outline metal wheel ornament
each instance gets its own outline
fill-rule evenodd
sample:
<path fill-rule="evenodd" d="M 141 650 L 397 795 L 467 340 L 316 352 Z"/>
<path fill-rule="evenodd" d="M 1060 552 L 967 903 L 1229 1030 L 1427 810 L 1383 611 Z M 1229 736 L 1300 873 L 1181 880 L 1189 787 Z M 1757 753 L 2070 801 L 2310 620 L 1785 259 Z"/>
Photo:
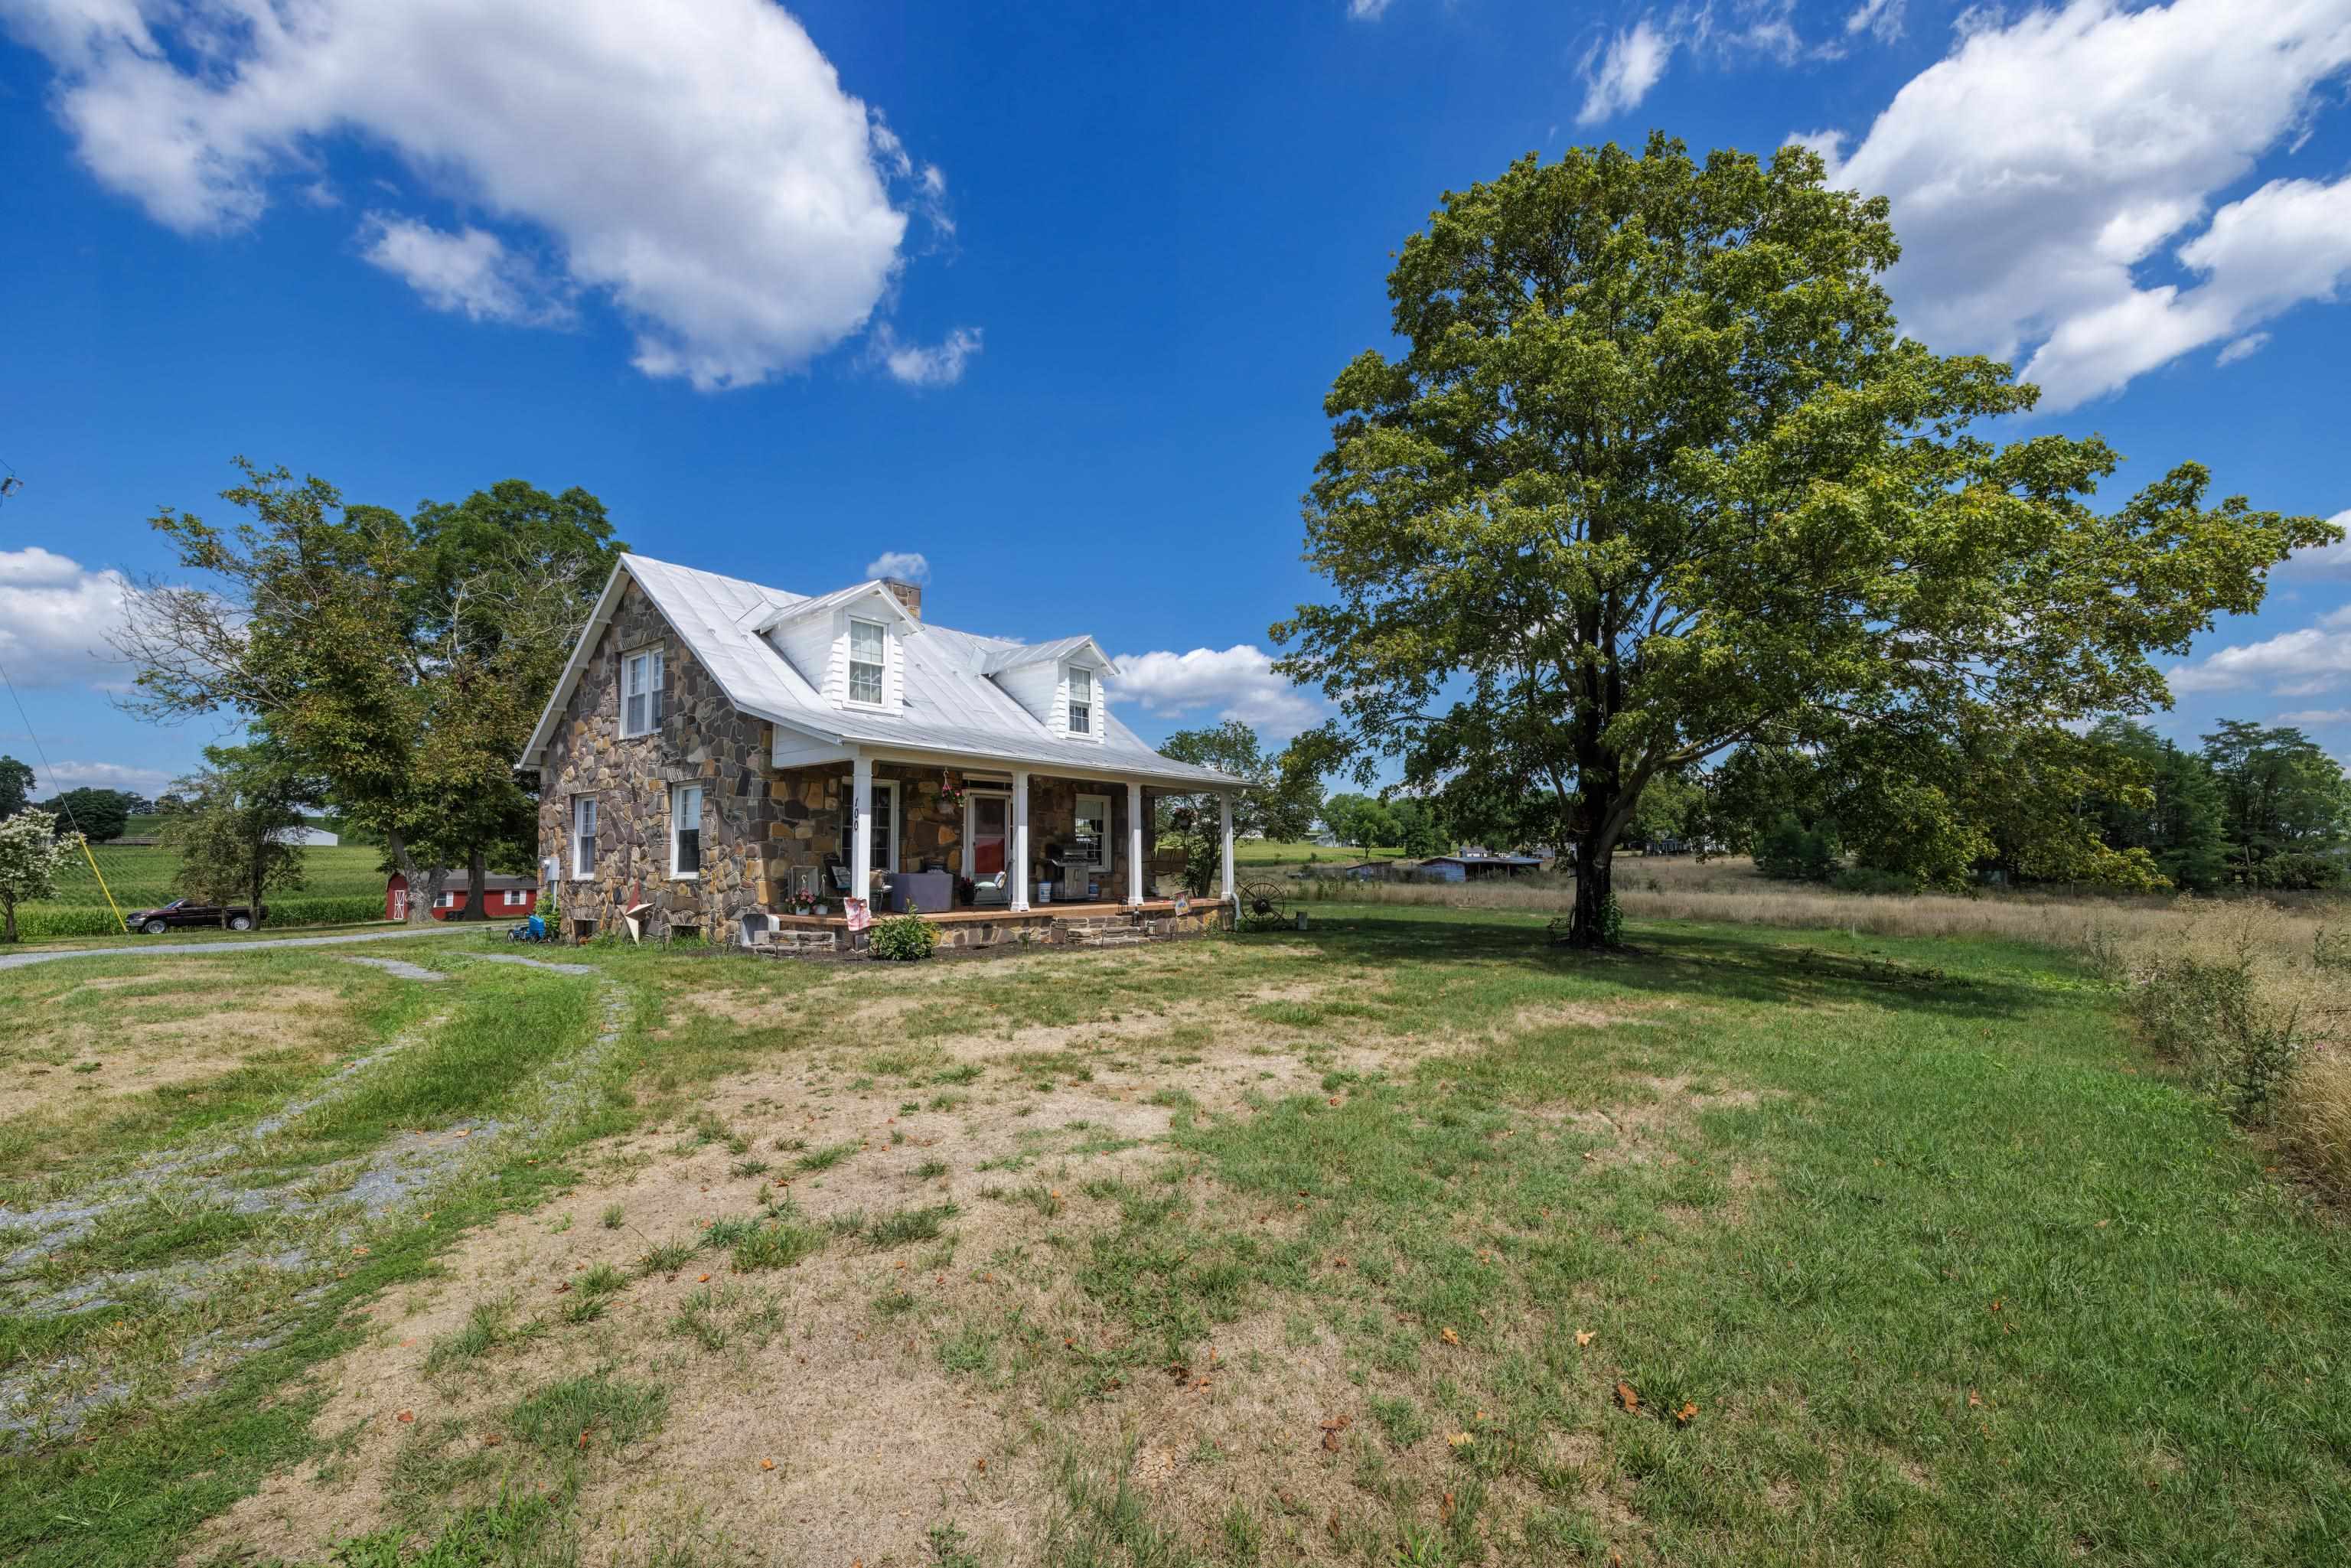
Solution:
<path fill-rule="evenodd" d="M 1261 881 L 1241 883 L 1236 889 L 1239 904 L 1238 922 L 1244 929 L 1269 930 L 1291 925 L 1288 891 L 1278 883 Z"/>

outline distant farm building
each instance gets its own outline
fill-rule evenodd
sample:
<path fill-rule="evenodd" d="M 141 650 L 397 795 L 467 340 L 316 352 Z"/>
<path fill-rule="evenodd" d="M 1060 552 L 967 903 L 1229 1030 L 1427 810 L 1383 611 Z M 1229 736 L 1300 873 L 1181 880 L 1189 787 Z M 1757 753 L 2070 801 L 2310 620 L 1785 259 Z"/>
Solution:
<path fill-rule="evenodd" d="M 486 877 L 486 918 L 528 916 L 535 909 L 539 891 L 536 878 L 494 873 Z M 431 910 L 434 919 L 446 919 L 469 908 L 472 894 L 470 877 L 465 872 L 453 871 L 442 874 L 442 891 Z M 385 918 L 395 922 L 407 919 L 411 884 L 403 873 L 395 871 L 388 881 L 385 900 Z M 419 873 L 418 894 L 431 883 L 432 873 Z"/>

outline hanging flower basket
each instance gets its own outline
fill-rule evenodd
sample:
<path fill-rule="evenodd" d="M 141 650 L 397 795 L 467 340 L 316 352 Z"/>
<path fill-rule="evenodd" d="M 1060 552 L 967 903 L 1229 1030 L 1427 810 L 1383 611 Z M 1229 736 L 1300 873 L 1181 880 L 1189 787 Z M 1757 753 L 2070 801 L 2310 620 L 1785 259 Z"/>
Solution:
<path fill-rule="evenodd" d="M 940 804 L 944 808 L 959 810 L 965 802 L 967 787 L 958 776 L 950 771 L 943 771 L 938 791 Z"/>

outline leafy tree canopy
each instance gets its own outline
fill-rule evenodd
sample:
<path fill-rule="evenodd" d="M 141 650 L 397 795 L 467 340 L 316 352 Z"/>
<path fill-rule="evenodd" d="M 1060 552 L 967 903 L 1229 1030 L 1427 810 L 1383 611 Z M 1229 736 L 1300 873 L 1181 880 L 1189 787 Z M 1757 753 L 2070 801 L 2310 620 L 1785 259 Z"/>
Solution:
<path fill-rule="evenodd" d="M 225 906 L 243 904 L 259 925 L 267 891 L 303 885 L 305 850 L 298 843 L 284 841 L 284 833 L 303 824 L 302 808 L 316 799 L 318 781 L 306 776 L 281 747 L 262 744 L 207 747 L 205 769 L 174 783 L 182 805 L 162 819 L 162 841 L 179 855 L 174 884 L 188 898 Z"/>
<path fill-rule="evenodd" d="M 152 585 L 135 598 L 119 648 L 140 667 L 132 710 L 166 720 L 227 708 L 247 716 L 301 770 L 323 779 L 338 808 L 414 878 L 419 860 L 465 862 L 478 876 L 491 862 L 528 865 L 535 851 L 535 805 L 512 766 L 622 546 L 594 497 L 576 488 L 555 497 L 510 480 L 453 505 L 425 501 L 412 519 L 378 506 L 347 505 L 332 485 L 236 460 L 243 481 L 223 494 L 249 517 L 222 529 L 190 513 L 166 509 L 152 519 L 196 581 Z M 423 919 L 430 897 L 412 903 Z"/>
<path fill-rule="evenodd" d="M 2112 511 L 2092 506 L 2119 458 L 2103 441 L 2044 434 L 2002 446 L 1975 430 L 1978 422 L 2030 410 L 2038 394 L 1991 359 L 1941 356 L 1900 331 L 1878 277 L 1899 256 L 1885 199 L 1831 189 L 1820 157 L 1802 148 L 1694 160 L 1660 135 L 1637 157 L 1614 145 L 1516 162 L 1499 179 L 1447 194 L 1425 230 L 1408 237 L 1388 280 L 1398 356 L 1368 350 L 1342 371 L 1326 402 L 1332 439 L 1304 504 L 1308 556 L 1332 592 L 1273 629 L 1286 673 L 1322 688 L 1339 710 L 1332 733 L 1368 775 L 1381 754 L 1402 758 L 1406 783 L 1429 787 L 1467 763 L 1547 785 L 1580 863 L 1573 940 L 1603 943 L 1611 856 L 1651 781 L 1746 742 L 1813 746 L 1887 728 L 1943 734 L 2048 733 L 2085 716 L 2141 712 L 2168 700 L 2154 656 L 2179 653 L 2217 612 L 2255 609 L 2268 568 L 2291 550 L 2340 537 L 2327 523 L 2210 499 L 2206 471 L 2184 463 Z"/>
<path fill-rule="evenodd" d="M 85 787 L 65 791 L 43 803 L 43 809 L 57 816 L 64 829 L 78 829 L 89 842 L 105 843 L 123 836 L 131 813 L 131 797 L 119 790 Z"/>
<path fill-rule="evenodd" d="M 10 756 L 0 755 L 0 821 L 11 816 L 25 809 L 37 781 L 32 767 Z"/>
<path fill-rule="evenodd" d="M 12 944 L 18 940 L 17 910 L 20 904 L 46 898 L 54 894 L 57 879 L 81 851 L 81 840 L 69 830 L 60 831 L 57 819 L 39 809 L 24 809 L 0 820 L 0 940 Z"/>

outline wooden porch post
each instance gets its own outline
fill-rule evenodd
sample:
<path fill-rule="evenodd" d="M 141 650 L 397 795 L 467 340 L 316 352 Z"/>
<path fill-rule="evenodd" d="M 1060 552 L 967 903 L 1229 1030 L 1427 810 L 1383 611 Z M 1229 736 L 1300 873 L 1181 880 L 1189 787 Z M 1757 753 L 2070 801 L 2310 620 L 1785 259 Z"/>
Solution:
<path fill-rule="evenodd" d="M 1235 846 L 1234 821 L 1232 798 L 1229 793 L 1220 792 L 1218 796 L 1220 814 L 1222 876 L 1221 897 L 1228 903 L 1236 898 Z"/>
<path fill-rule="evenodd" d="M 1143 791 L 1140 783 L 1130 782 L 1127 789 L 1129 894 L 1128 904 L 1139 906 L 1144 900 L 1144 869 L 1143 863 L 1143 830 L 1142 826 Z"/>
<path fill-rule="evenodd" d="M 1009 908 L 1014 912 L 1026 912 L 1030 908 L 1029 863 L 1029 772 L 1016 768 L 1012 773 L 1012 842 L 1011 847 L 1012 871 Z"/>
<path fill-rule="evenodd" d="M 852 790 L 853 798 L 850 818 L 854 826 L 851 860 L 851 887 L 848 896 L 871 900 L 872 855 L 872 760 L 862 748 L 852 758 Z"/>

